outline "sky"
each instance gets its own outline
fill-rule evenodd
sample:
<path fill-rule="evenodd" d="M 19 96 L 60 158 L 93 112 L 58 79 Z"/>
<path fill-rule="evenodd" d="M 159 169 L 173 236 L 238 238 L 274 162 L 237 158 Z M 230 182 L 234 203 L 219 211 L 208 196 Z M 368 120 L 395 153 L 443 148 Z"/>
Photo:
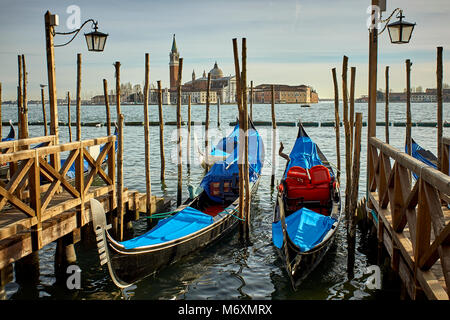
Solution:
<path fill-rule="evenodd" d="M 47 10 L 59 16 L 58 32 L 72 31 L 67 24 L 74 16 L 66 10 L 73 5 L 79 6 L 81 23 L 90 18 L 98 21 L 99 31 L 109 34 L 104 52 L 88 52 L 83 33 L 90 32 L 90 24 L 86 25 L 77 37 L 67 46 L 55 48 L 56 81 L 58 98 L 64 98 L 69 90 L 73 98 L 76 93 L 77 52 L 82 54 L 82 99 L 103 93 L 103 79 L 107 79 L 110 90 L 115 85 L 113 62 L 121 62 L 121 83 L 144 84 L 145 52 L 150 54 L 150 81 L 154 84 L 161 79 L 163 88 L 169 85 L 169 54 L 174 33 L 180 55 L 183 59 L 183 83 L 190 80 L 193 69 L 198 77 L 212 69 L 216 60 L 225 75 L 234 74 L 232 38 L 237 38 L 240 51 L 243 36 L 247 42 L 247 79 L 256 85 L 264 83 L 297 85 L 304 84 L 311 86 L 318 92 L 320 98 L 330 98 L 334 96 L 331 68 L 336 68 L 340 87 L 343 55 L 347 55 L 349 67 L 356 67 L 356 96 L 367 95 L 368 61 L 368 29 L 367 25 L 369 0 L 188 0 L 66 1 L 62 0 L 1 0 L 0 6 L 0 81 L 2 85 L 2 100 L 15 100 L 17 95 L 18 67 L 17 56 L 24 53 L 28 75 L 28 100 L 40 99 L 40 84 L 47 84 L 47 74 L 45 48 L 44 15 Z M 378 50 L 378 88 L 384 88 L 384 69 L 390 65 L 390 89 L 401 92 L 406 86 L 405 59 L 412 60 L 411 86 L 436 87 L 436 47 L 442 46 L 444 50 L 444 82 L 449 82 L 450 66 L 447 50 L 450 38 L 450 0 L 387 0 L 387 9 L 382 18 L 386 18 L 395 8 L 402 8 L 407 21 L 416 23 L 410 44 L 391 44 L 386 30 L 380 35 Z M 54 44 L 61 44 L 71 39 L 57 34 Z"/>

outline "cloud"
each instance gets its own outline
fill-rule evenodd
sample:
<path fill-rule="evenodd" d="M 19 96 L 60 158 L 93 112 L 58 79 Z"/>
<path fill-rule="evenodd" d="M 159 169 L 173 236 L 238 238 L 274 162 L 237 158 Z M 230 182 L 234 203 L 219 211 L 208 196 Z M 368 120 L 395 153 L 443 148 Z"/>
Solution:
<path fill-rule="evenodd" d="M 177 35 L 177 45 L 185 62 L 184 79 L 189 79 L 193 69 L 199 74 L 212 68 L 213 63 L 217 60 L 225 74 L 234 73 L 232 46 L 231 38 L 247 37 L 248 63 L 255 85 L 262 82 L 299 83 L 309 84 L 316 88 L 322 97 L 332 96 L 331 67 L 340 67 L 343 55 L 348 55 L 350 63 L 358 67 L 357 94 L 364 94 L 367 90 L 368 35 L 366 23 L 369 1 L 349 0 L 324 0 L 318 1 L 296 0 L 273 1 L 265 0 L 236 0 L 148 1 L 140 0 L 99 2 L 83 0 L 75 3 L 81 8 L 81 21 L 90 18 L 98 19 L 100 31 L 109 33 L 105 51 L 101 53 L 88 53 L 82 33 L 69 46 L 55 49 L 58 92 L 75 91 L 76 54 L 80 52 L 83 58 L 83 90 L 102 93 L 101 80 L 105 78 L 113 80 L 114 72 L 113 63 L 119 60 L 122 64 L 122 80 L 140 84 L 143 78 L 145 53 L 150 52 L 151 81 L 162 80 L 163 85 L 169 82 L 168 62 L 173 32 Z M 17 78 L 17 54 L 26 54 L 29 73 L 29 98 L 39 98 L 39 83 L 46 83 L 46 66 L 43 15 L 47 9 L 60 15 L 59 31 L 66 31 L 67 7 L 74 2 L 52 0 L 39 2 L 28 0 L 15 1 L 5 0 L 0 3 L 0 40 L 2 44 L 0 66 L 4 99 L 15 99 Z M 408 57 L 414 62 L 423 87 L 433 84 L 436 46 L 445 44 L 450 26 L 450 1 L 438 0 L 431 2 L 399 0 L 388 4 L 402 7 L 407 20 L 417 23 L 410 45 L 391 45 L 386 32 L 379 37 L 379 65 L 402 66 Z M 403 78 L 395 74 L 392 68 L 392 87 L 403 87 Z M 384 17 L 394 9 L 389 7 Z M 60 38 L 54 41 L 59 43 L 64 40 Z"/>

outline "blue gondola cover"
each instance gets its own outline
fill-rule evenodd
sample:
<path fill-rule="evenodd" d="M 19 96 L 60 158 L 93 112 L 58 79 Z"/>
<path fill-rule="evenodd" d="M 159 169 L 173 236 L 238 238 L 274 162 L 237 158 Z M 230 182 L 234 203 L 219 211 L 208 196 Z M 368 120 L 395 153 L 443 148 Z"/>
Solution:
<path fill-rule="evenodd" d="M 236 144 L 236 148 L 232 152 L 227 148 L 226 152 L 230 155 L 223 161 L 219 161 L 214 164 L 202 180 L 200 184 L 211 200 L 222 203 L 223 199 L 222 199 L 211 194 L 209 185 L 213 182 L 217 182 L 225 180 L 234 180 L 239 173 L 238 162 L 239 144 Z M 250 182 L 255 181 L 261 173 L 264 159 L 264 149 L 262 139 L 256 130 L 252 128 L 248 128 L 248 146 L 249 176 Z M 234 141 L 235 134 L 239 135 L 238 124 L 231 135 L 227 137 L 228 141 Z M 229 143 L 223 141 L 219 144 L 222 146 Z M 238 141 L 239 136 L 235 137 Z"/>
<path fill-rule="evenodd" d="M 212 224 L 214 219 L 210 216 L 196 209 L 189 207 L 187 207 L 171 217 L 158 221 L 157 225 L 146 233 L 133 239 L 121 242 L 122 245 L 127 249 L 132 249 L 166 242 L 180 238 L 198 231 Z"/>
<path fill-rule="evenodd" d="M 305 252 L 311 249 L 321 242 L 326 234 L 331 228 L 333 224 L 336 220 L 331 217 L 322 215 L 304 207 L 303 207 L 285 218 L 287 228 L 287 232 L 291 240 L 299 247 L 301 252 Z M 283 234 L 281 226 L 281 220 L 272 224 L 272 241 L 276 247 L 281 248 L 283 244 Z"/>
<path fill-rule="evenodd" d="M 284 178 L 286 178 L 286 174 L 291 167 L 298 166 L 307 169 L 309 169 L 316 165 L 322 165 L 322 161 L 321 161 L 317 152 L 317 148 L 316 144 L 312 141 L 310 137 L 305 136 L 298 137 L 292 150 L 289 156 L 290 160 L 285 171 Z M 329 173 L 332 175 L 332 172 Z"/>

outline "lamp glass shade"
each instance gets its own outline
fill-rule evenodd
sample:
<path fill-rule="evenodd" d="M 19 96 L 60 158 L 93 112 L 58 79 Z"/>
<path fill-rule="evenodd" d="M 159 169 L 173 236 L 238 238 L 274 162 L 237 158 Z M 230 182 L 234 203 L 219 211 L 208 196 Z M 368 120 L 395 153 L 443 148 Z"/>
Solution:
<path fill-rule="evenodd" d="M 85 34 L 86 41 L 88 48 L 89 51 L 93 51 L 100 52 L 104 50 L 105 45 L 108 34 L 105 34 L 101 32 L 95 31 L 93 31 L 93 32 Z"/>
<path fill-rule="evenodd" d="M 397 44 L 401 44 L 408 43 L 410 40 L 415 24 L 400 20 L 399 21 L 392 23 L 387 26 L 391 42 L 392 43 Z"/>

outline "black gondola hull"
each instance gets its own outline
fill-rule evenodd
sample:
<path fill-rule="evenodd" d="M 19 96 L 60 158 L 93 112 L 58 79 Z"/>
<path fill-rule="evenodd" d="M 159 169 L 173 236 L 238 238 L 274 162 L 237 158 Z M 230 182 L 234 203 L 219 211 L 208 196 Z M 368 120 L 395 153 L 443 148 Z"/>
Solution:
<path fill-rule="evenodd" d="M 125 250 L 120 244 L 113 240 L 111 236 L 107 234 L 110 258 L 115 275 L 120 281 L 127 283 L 133 283 L 155 273 L 165 267 L 176 262 L 195 251 L 217 242 L 221 238 L 233 231 L 240 222 L 235 216 L 227 214 L 222 218 L 216 221 L 211 225 L 195 233 L 179 239 L 158 245 L 132 250 Z M 259 179 L 252 184 L 252 195 L 255 193 L 259 183 Z M 236 209 L 239 200 L 237 199 L 226 209 Z"/>
<path fill-rule="evenodd" d="M 323 259 L 333 242 L 342 215 L 341 208 L 340 190 L 338 184 L 331 194 L 331 214 L 336 220 L 331 229 L 322 242 L 310 250 L 305 252 L 301 252 L 299 247 L 291 240 L 285 228 L 283 228 L 284 240 L 281 248 L 276 247 L 277 251 L 281 258 L 295 291 L 298 288 L 306 277 L 310 274 Z M 274 210 L 274 217 L 273 222 L 277 222 L 281 220 L 280 213 L 281 208 L 285 213 L 283 193 L 278 190 L 277 199 L 282 199 L 281 204 L 277 200 Z M 333 173 L 331 166 L 317 145 L 318 156 L 331 173 Z M 298 137 L 303 136 L 308 136 L 300 122 Z"/>

